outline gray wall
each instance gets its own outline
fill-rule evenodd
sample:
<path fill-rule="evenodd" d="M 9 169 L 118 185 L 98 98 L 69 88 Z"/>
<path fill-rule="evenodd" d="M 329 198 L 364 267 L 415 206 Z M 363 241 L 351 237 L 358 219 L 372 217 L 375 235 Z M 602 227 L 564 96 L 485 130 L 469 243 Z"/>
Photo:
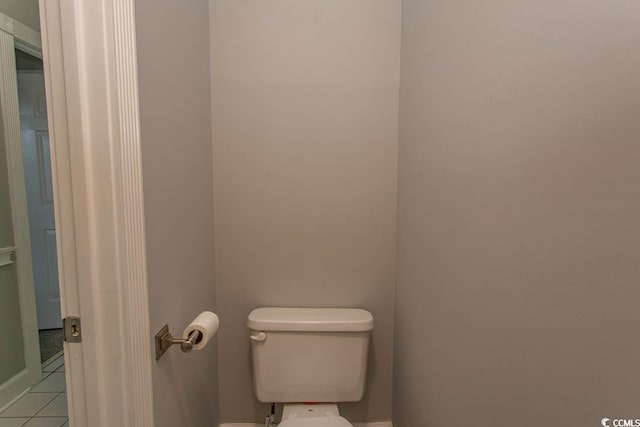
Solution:
<path fill-rule="evenodd" d="M 211 115 L 209 82 L 208 5 L 206 0 L 175 1 L 171 0 L 137 0 L 136 15 L 142 143 L 148 266 L 150 317 L 152 332 L 156 333 L 166 322 L 174 335 L 181 335 L 184 328 L 201 310 L 215 309 L 215 293 L 213 259 L 213 202 L 211 144 Z M 160 362 L 153 361 L 155 426 L 217 426 L 218 401 L 216 348 L 215 340 L 202 351 L 184 354 L 177 347 L 170 349 Z"/>
<path fill-rule="evenodd" d="M 220 356 L 221 421 L 229 422 L 263 422 L 267 407 L 254 402 L 246 318 L 251 309 L 261 306 L 317 306 L 362 307 L 371 311 L 375 319 L 367 395 L 362 402 L 342 406 L 343 413 L 352 421 L 391 419 L 392 310 L 394 259 L 400 23 L 400 0 L 304 0 L 211 0 L 211 12 L 216 260 L 216 279 L 221 320 Z"/>
<path fill-rule="evenodd" d="M 0 266 L 0 323 L 3 329 L 3 336 L 11 345 L 0 345 L 0 385 L 25 368 L 23 336 L 17 276 L 16 263 L 5 266 Z M 0 119 L 0 248 L 10 247 L 14 246 L 14 240 L 11 214 L 12 216 L 9 191 L 6 149 L 2 122 Z"/>
<path fill-rule="evenodd" d="M 638 418 L 640 353 L 638 304 L 640 293 L 640 18 L 636 0 L 488 1 L 404 0 L 401 92 L 396 316 L 395 333 L 394 426 L 486 426 L 599 425 L 600 418 Z"/>
<path fill-rule="evenodd" d="M 5 14 L 36 30 L 40 31 L 39 10 L 38 0 L 0 0 L 0 12 Z"/>

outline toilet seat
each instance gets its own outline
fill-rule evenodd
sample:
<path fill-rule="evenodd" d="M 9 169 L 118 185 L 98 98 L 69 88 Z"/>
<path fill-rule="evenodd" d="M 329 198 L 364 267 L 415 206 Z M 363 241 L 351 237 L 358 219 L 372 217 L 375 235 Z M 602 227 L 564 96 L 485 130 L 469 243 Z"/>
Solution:
<path fill-rule="evenodd" d="M 325 417 L 295 418 L 284 420 L 277 427 L 353 427 L 353 425 L 346 419 L 340 416 L 327 416 Z"/>

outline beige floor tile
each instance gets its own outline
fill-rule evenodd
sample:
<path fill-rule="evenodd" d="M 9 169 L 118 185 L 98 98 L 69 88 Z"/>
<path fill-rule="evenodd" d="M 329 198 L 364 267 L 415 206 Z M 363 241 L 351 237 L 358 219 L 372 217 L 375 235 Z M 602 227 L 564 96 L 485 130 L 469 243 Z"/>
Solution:
<path fill-rule="evenodd" d="M 66 386 L 64 373 L 54 372 L 47 377 L 33 388 L 30 392 L 63 392 Z"/>
<path fill-rule="evenodd" d="M 39 412 L 37 413 L 36 417 L 68 417 L 67 404 L 66 393 L 61 393 Z M 32 393 L 35 394 L 44 394 L 42 393 Z"/>
<path fill-rule="evenodd" d="M 0 418 L 5 417 L 30 417 L 35 415 L 57 396 L 57 393 L 28 393 L 0 414 Z M 60 416 L 67 416 L 65 414 Z M 66 401 L 66 394 L 65 399 Z"/>
<path fill-rule="evenodd" d="M 24 425 L 28 420 L 29 422 L 29 418 L 0 418 L 0 427 L 20 427 Z"/>
<path fill-rule="evenodd" d="M 64 417 L 37 417 L 32 419 L 23 426 L 26 427 L 61 427 L 68 419 Z"/>
<path fill-rule="evenodd" d="M 43 367 L 43 372 L 53 372 L 64 364 L 64 358 L 65 357 L 61 356 L 60 357 L 49 364 L 47 366 Z"/>

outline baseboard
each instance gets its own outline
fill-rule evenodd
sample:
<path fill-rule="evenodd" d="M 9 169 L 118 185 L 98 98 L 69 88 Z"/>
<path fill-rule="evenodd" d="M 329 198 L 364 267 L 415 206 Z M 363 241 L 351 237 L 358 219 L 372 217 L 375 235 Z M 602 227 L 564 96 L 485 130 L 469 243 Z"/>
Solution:
<path fill-rule="evenodd" d="M 354 427 L 393 427 L 391 421 L 385 422 L 377 422 L 357 423 L 353 423 Z M 219 425 L 219 427 L 264 427 L 264 424 L 252 423 L 224 423 Z"/>

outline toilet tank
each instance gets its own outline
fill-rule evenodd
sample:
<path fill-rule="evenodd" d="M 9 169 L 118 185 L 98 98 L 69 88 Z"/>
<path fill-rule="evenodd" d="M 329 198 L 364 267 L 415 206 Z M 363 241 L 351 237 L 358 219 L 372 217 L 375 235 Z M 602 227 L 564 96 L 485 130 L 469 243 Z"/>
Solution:
<path fill-rule="evenodd" d="M 358 402 L 364 394 L 370 332 L 373 328 L 373 317 L 368 311 L 358 309 L 314 308 L 260 308 L 251 312 L 248 319 L 253 360 L 254 389 L 257 399 L 263 402 Z"/>

